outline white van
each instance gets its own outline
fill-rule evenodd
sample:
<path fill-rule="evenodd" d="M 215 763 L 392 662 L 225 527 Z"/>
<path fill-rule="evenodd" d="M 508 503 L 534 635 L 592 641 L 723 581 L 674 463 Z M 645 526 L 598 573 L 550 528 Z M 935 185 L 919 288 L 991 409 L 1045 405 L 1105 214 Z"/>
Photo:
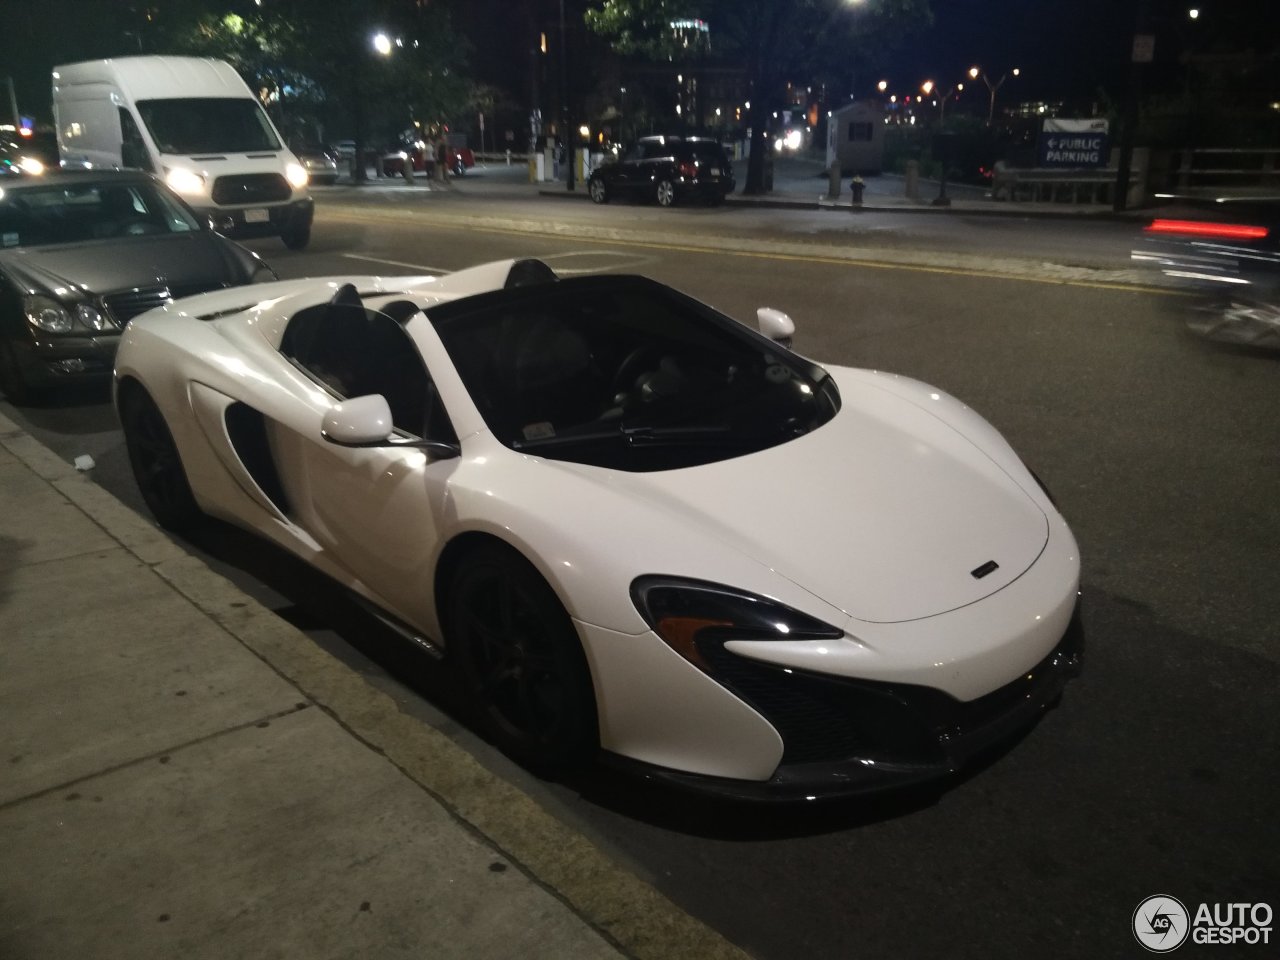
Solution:
<path fill-rule="evenodd" d="M 278 235 L 290 249 L 302 249 L 308 244 L 315 205 L 308 191 L 308 177 L 245 82 L 229 64 L 215 59 L 165 56 L 135 56 L 83 62 L 55 67 L 53 74 L 53 104 L 62 166 L 123 167 L 146 170 L 162 178 L 194 208 L 211 218 L 218 231 L 239 237 Z"/>

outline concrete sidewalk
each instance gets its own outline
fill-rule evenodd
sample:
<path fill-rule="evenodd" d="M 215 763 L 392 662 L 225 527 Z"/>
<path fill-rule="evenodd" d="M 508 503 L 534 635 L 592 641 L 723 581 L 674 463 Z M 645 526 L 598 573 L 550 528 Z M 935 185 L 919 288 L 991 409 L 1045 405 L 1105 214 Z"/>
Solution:
<path fill-rule="evenodd" d="M 163 957 L 254 958 L 737 958 L 745 955 L 645 884 L 433 729 L 403 715 L 392 702 L 276 616 L 258 605 L 0 415 L 0 764 L 0 955 L 8 960 Z"/>

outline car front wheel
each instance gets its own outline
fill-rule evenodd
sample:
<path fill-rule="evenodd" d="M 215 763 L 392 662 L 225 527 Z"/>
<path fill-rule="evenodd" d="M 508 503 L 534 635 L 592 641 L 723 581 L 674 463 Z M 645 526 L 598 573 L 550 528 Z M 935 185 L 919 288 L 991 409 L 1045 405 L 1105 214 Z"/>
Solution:
<path fill-rule="evenodd" d="M 131 468 L 145 503 L 161 526 L 171 531 L 181 533 L 192 528 L 204 517 L 194 498 L 178 451 L 163 415 L 149 394 L 135 383 L 121 394 L 120 417 Z"/>
<path fill-rule="evenodd" d="M 589 670 L 576 630 L 553 590 L 528 561 L 508 547 L 492 543 L 471 551 L 450 581 L 448 602 L 448 641 L 484 732 L 494 744 L 518 761 L 536 769 L 555 771 L 585 760 L 597 746 L 596 713 Z"/>
<path fill-rule="evenodd" d="M 597 204 L 603 204 L 608 201 L 608 197 L 606 187 L 602 180 L 597 178 L 590 181 L 588 188 L 589 194 L 592 201 Z"/>
<path fill-rule="evenodd" d="M 665 179 L 658 182 L 655 193 L 657 203 L 664 207 L 669 207 L 675 202 L 675 188 L 673 182 Z"/>

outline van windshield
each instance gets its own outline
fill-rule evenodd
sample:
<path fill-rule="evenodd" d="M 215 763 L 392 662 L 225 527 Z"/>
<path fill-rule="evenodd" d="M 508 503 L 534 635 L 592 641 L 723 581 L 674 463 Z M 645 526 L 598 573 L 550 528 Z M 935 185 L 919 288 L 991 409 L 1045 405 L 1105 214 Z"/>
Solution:
<path fill-rule="evenodd" d="M 161 153 L 183 155 L 214 153 L 238 153 L 281 150 L 281 145 L 264 113 L 256 101 L 249 98 L 177 98 L 139 101 L 137 105 L 142 120 Z"/>

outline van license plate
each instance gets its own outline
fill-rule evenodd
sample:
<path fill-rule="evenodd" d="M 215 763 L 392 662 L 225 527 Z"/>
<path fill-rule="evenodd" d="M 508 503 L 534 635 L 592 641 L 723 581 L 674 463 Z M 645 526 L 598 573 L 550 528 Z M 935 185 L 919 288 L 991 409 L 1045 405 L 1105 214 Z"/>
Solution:
<path fill-rule="evenodd" d="M 269 221 L 269 211 L 265 209 L 250 209 L 245 211 L 244 216 L 245 223 L 260 223 Z"/>

